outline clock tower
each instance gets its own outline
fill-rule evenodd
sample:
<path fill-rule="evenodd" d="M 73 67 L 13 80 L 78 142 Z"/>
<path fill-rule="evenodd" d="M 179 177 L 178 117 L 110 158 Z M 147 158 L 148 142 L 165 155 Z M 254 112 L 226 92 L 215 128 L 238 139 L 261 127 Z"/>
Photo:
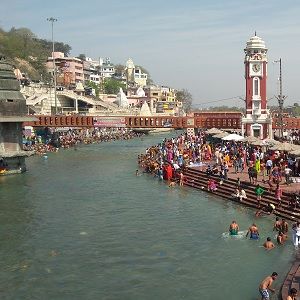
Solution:
<path fill-rule="evenodd" d="M 267 77 L 267 49 L 263 40 L 255 34 L 252 38 L 248 41 L 244 50 L 245 54 L 244 62 L 245 66 L 246 94 L 245 100 L 246 104 L 246 114 L 242 119 L 242 135 L 254 136 L 261 139 L 272 138 L 272 122 L 270 113 L 267 107 L 266 81 Z"/>

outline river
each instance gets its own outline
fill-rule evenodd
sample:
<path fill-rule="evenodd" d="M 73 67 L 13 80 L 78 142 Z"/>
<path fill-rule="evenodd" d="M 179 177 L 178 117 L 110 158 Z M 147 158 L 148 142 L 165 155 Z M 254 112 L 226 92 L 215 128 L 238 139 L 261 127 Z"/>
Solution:
<path fill-rule="evenodd" d="M 27 159 L 28 172 L 17 176 L 0 177 L 0 293 L 1 299 L 73 300 L 78 299 L 177 299 L 259 299 L 257 290 L 260 280 L 274 271 L 280 274 L 275 286 L 278 291 L 294 258 L 294 250 L 291 243 L 268 252 L 261 247 L 267 236 L 276 236 L 272 231 L 273 218 L 267 217 L 256 219 L 252 210 L 203 192 L 184 187 L 171 188 L 150 175 L 134 176 L 137 165 L 137 155 L 144 152 L 146 148 L 161 141 L 166 135 L 156 135 L 131 140 L 79 146 L 76 151 L 70 149 L 48 154 L 48 158 L 37 156 Z M 222 235 L 234 219 L 239 223 L 241 230 L 246 230 L 254 219 L 261 231 L 261 242 L 229 238 Z"/>

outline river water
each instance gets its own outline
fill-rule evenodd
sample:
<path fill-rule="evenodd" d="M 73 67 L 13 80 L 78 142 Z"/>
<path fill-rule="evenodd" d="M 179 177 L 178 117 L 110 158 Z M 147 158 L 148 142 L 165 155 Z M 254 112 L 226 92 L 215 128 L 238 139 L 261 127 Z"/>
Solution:
<path fill-rule="evenodd" d="M 223 200 L 203 192 L 184 187 L 169 188 L 166 184 L 147 174 L 136 177 L 137 155 L 144 152 L 146 148 L 161 141 L 166 135 L 158 135 L 131 140 L 80 146 L 77 151 L 71 149 L 49 154 L 47 158 L 37 156 L 27 159 L 28 172 L 21 175 L 0 178 L 0 295 L 1 299 L 64 299 L 231 299 L 259 299 L 257 288 L 260 280 L 275 270 L 280 274 L 275 286 L 279 288 L 290 267 L 295 251 L 290 243 L 267 252 L 261 246 L 267 236 L 275 237 L 272 231 L 273 219 L 268 217 L 255 219 L 253 210 Z M 233 239 L 222 236 L 234 218 L 244 231 L 255 220 L 261 230 L 262 241 L 257 242 L 244 239 Z"/>

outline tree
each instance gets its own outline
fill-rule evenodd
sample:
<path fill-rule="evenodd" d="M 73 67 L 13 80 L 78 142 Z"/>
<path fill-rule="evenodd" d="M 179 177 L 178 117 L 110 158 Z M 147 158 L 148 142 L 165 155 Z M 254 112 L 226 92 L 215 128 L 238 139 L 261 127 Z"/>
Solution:
<path fill-rule="evenodd" d="M 191 93 L 186 89 L 182 89 L 182 90 L 177 91 L 176 95 L 176 99 L 177 101 L 181 101 L 183 105 L 183 109 L 187 112 L 191 112 L 192 102 L 193 101 Z"/>
<path fill-rule="evenodd" d="M 83 61 L 87 60 L 86 59 L 86 55 L 84 54 L 79 54 L 77 57 L 77 58 L 82 60 Z"/>
<path fill-rule="evenodd" d="M 103 88 L 104 86 L 104 93 L 109 94 L 117 94 L 122 87 L 123 91 L 126 87 L 125 84 L 113 78 L 106 78 L 104 81 Z"/>
<path fill-rule="evenodd" d="M 44 39 L 37 38 L 35 34 L 31 32 L 31 30 L 27 28 L 17 28 L 13 27 L 7 32 L 0 28 L 0 50 L 1 54 L 12 61 L 15 67 L 20 69 L 22 73 L 26 73 L 31 79 L 39 79 L 48 80 L 49 75 L 46 69 L 45 63 L 48 57 L 51 56 L 52 48 L 52 42 Z M 60 42 L 55 42 L 55 50 L 57 51 L 64 52 L 66 56 L 70 53 L 71 47 L 67 44 Z"/>
<path fill-rule="evenodd" d="M 100 88 L 99 84 L 94 83 L 96 82 L 90 81 L 86 81 L 85 84 L 86 87 L 89 87 L 95 90 L 96 97 L 99 97 L 100 89 Z"/>
<path fill-rule="evenodd" d="M 58 52 L 62 52 L 66 56 L 70 55 L 71 47 L 71 46 L 62 42 L 55 42 L 55 51 Z M 51 56 L 52 50 L 52 41 L 49 40 L 36 38 L 36 41 L 40 44 L 41 44 L 43 48 L 47 50 L 48 54 L 48 56 Z"/>
<path fill-rule="evenodd" d="M 114 66 L 115 70 L 115 75 L 118 76 L 122 76 L 125 72 L 125 66 L 121 64 L 117 64 Z"/>

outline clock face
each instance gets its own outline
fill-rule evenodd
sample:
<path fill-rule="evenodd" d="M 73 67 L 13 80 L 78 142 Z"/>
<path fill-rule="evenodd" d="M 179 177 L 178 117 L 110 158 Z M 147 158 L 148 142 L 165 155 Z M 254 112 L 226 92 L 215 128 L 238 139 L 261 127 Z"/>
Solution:
<path fill-rule="evenodd" d="M 252 69 L 254 72 L 259 72 L 261 68 L 261 65 L 259 64 L 253 64 Z"/>

